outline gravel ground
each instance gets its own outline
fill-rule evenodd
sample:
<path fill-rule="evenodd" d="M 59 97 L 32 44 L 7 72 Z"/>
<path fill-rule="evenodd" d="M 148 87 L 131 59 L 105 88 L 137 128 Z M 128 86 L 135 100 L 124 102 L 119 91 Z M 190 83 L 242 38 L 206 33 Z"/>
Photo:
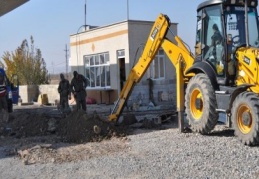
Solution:
<path fill-rule="evenodd" d="M 75 144 L 63 143 L 54 135 L 48 135 L 40 137 L 14 138 L 15 137 L 0 137 L 0 179 L 8 179 L 41 178 L 48 179 L 75 179 L 87 178 L 91 179 L 116 178 L 135 178 L 160 179 L 169 178 L 175 179 L 190 178 L 208 178 L 212 179 L 217 178 L 244 178 L 255 179 L 259 178 L 259 153 L 258 146 L 254 147 L 244 146 L 234 135 L 234 131 L 226 128 L 224 125 L 217 125 L 214 131 L 209 135 L 204 136 L 196 133 L 179 133 L 176 120 L 166 122 L 161 127 L 152 129 L 146 128 L 132 127 L 130 135 L 123 137 L 116 137 L 100 142 L 90 142 L 82 144 Z M 32 160 L 30 163 L 19 155 L 17 155 L 19 150 L 25 152 L 29 152 Z M 96 105 L 92 110 L 110 111 L 110 106 L 105 107 Z"/>
<path fill-rule="evenodd" d="M 58 178 L 62 179 L 69 178 L 130 178 L 155 178 L 214 178 L 259 178 L 259 152 L 258 147 L 249 147 L 242 144 L 234 137 L 234 131 L 225 129 L 223 126 L 217 126 L 215 130 L 211 135 L 205 136 L 193 133 L 179 133 L 174 124 L 166 130 L 160 130 L 135 129 L 134 134 L 124 138 L 116 138 L 98 143 L 94 143 L 80 144 L 81 150 L 76 149 L 83 155 L 81 160 L 72 161 L 57 163 L 53 162 L 49 162 L 42 164 L 24 165 L 18 157 L 8 156 L 5 153 L 7 146 L 0 146 L 0 178 L 42 178 L 46 179 L 51 178 Z M 65 148 L 72 146 L 62 146 Z M 87 148 L 87 152 L 82 152 Z M 93 153 L 98 153 L 98 155 L 93 155 Z"/>

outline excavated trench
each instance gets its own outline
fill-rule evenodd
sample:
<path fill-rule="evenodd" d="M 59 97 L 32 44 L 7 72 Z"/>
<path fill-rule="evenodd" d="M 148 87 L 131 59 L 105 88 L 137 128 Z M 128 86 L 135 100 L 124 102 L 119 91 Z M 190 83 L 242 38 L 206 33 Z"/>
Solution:
<path fill-rule="evenodd" d="M 9 121 L 7 122 L 1 120 L 1 128 L 0 135 L 5 136 L 12 136 L 16 138 L 23 138 L 37 136 L 55 135 L 59 137 L 62 142 L 73 143 L 83 143 L 96 141 L 100 141 L 104 139 L 108 139 L 112 137 L 119 137 L 127 135 L 127 131 L 125 127 L 121 126 L 115 126 L 115 124 L 107 121 L 103 119 L 98 115 L 96 111 L 93 111 L 86 113 L 83 111 L 73 111 L 66 115 L 60 114 L 58 110 L 54 110 L 51 108 L 37 108 L 33 109 L 23 109 L 15 110 L 9 117 Z"/>

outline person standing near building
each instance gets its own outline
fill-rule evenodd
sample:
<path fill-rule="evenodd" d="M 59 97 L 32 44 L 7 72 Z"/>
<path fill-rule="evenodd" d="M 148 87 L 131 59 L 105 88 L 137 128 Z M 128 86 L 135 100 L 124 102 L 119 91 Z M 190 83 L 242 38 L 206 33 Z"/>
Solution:
<path fill-rule="evenodd" d="M 7 91 L 6 82 L 4 76 L 4 75 L 1 71 L 0 73 L 0 113 L 2 113 L 3 119 L 6 122 L 8 122 L 9 118 L 8 111 L 7 96 L 5 95 L 7 95 Z"/>
<path fill-rule="evenodd" d="M 82 75 L 77 73 L 79 72 L 75 71 L 73 73 L 74 76 L 72 80 L 71 81 L 71 92 L 73 93 L 74 97 L 76 100 L 76 104 L 77 110 L 82 109 L 85 111 L 86 111 L 86 92 L 85 88 L 87 87 L 87 79 Z"/>
<path fill-rule="evenodd" d="M 71 94 L 70 89 L 70 85 L 68 80 L 66 79 L 65 78 L 63 74 L 61 72 L 60 76 L 60 80 L 61 79 L 59 83 L 58 90 L 58 91 L 60 95 L 60 102 L 61 112 L 64 112 L 68 110 L 69 109 L 69 105 L 68 102 L 71 97 L 70 94 Z"/>

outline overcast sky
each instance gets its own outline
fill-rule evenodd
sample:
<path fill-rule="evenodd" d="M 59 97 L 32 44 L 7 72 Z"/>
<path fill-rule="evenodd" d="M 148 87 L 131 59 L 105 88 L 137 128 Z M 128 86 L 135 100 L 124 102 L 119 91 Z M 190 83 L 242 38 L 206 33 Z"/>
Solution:
<path fill-rule="evenodd" d="M 172 22 L 178 23 L 178 35 L 193 49 L 194 45 L 196 25 L 196 12 L 197 6 L 204 0 L 118 0 L 30 0 L 30 1 L 5 15 L 0 18 L 0 57 L 2 57 L 4 51 L 14 51 L 21 43 L 25 39 L 29 40 L 30 36 L 34 36 L 35 46 L 40 49 L 47 64 L 47 68 L 50 73 L 56 73 L 65 72 L 66 70 L 65 45 L 69 46 L 69 36 L 72 34 L 76 34 L 80 26 L 85 24 L 85 16 L 87 25 L 102 26 L 126 20 L 128 18 L 134 20 L 142 20 L 155 21 L 160 12 L 168 15 Z M 84 9 L 86 3 L 86 16 Z"/>

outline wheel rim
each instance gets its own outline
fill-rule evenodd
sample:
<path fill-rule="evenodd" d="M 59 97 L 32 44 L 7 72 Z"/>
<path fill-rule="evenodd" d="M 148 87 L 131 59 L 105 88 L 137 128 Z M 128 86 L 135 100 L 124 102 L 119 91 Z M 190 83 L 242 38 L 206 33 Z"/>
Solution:
<path fill-rule="evenodd" d="M 247 134 L 251 131 L 252 127 L 252 115 L 249 107 L 245 105 L 241 105 L 238 110 L 237 117 L 237 121 L 238 127 L 243 134 Z"/>
<path fill-rule="evenodd" d="M 203 100 L 201 91 L 199 89 L 195 88 L 192 92 L 190 98 L 190 108 L 192 115 L 195 120 L 200 120 L 201 116 L 202 118 L 203 108 Z M 196 104 L 196 102 L 198 99 L 200 103 L 200 107 L 198 108 Z"/>

